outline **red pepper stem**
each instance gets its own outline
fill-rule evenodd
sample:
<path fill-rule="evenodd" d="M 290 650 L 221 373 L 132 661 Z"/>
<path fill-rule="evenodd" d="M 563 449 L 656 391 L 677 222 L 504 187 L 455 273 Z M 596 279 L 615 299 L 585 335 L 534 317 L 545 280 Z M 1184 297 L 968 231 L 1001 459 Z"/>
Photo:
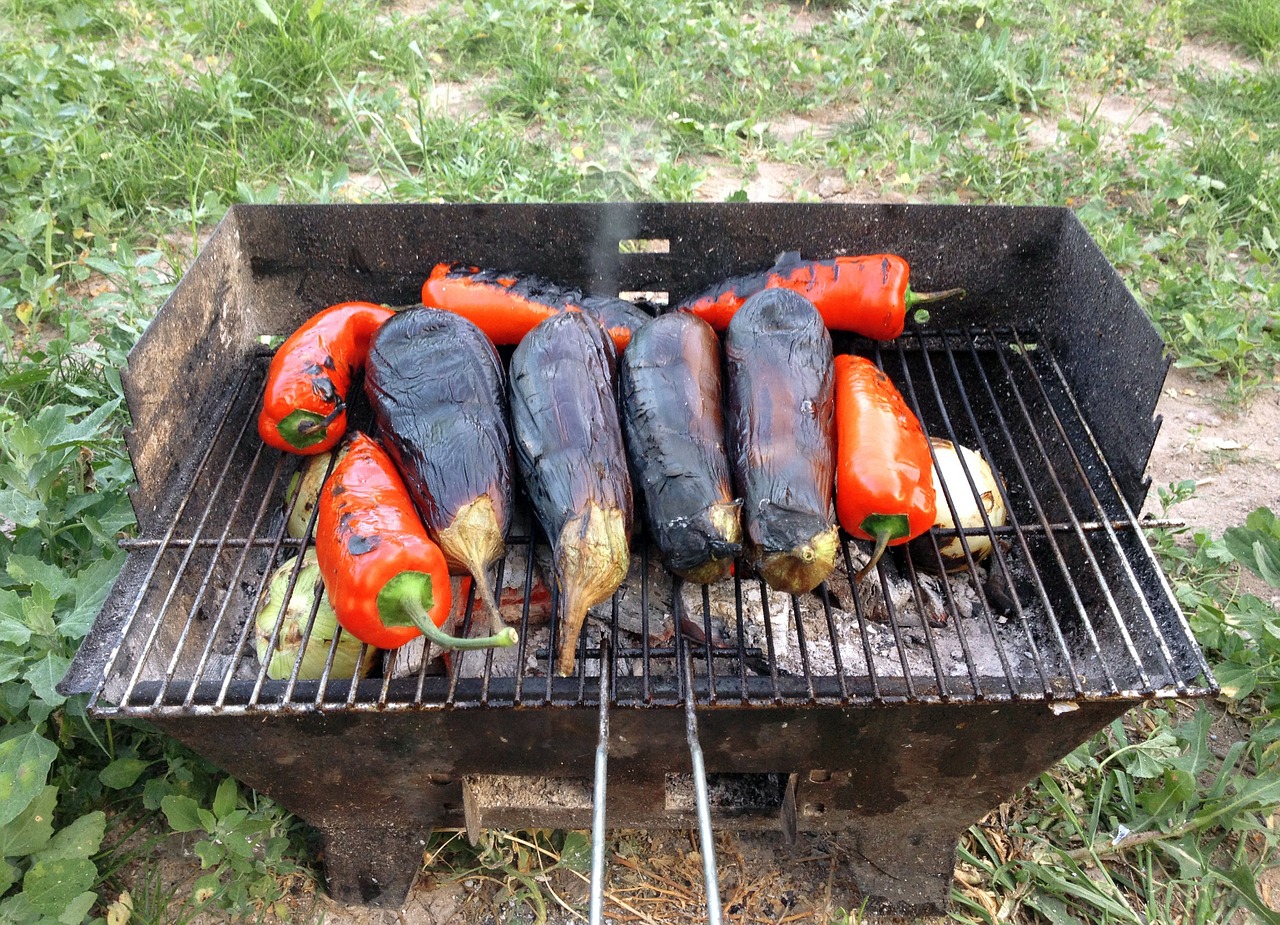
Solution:
<path fill-rule="evenodd" d="M 855 582 L 861 580 L 872 572 L 884 554 L 892 540 L 907 536 L 909 532 L 909 518 L 903 514 L 870 514 L 859 524 L 859 529 L 875 538 L 875 546 L 869 560 L 854 576 Z"/>
<path fill-rule="evenodd" d="M 398 574 L 388 581 L 378 595 L 377 602 L 380 616 L 386 626 L 413 626 L 419 629 L 430 642 L 442 650 L 470 650 L 511 647 L 518 642 L 518 634 L 510 627 L 495 635 L 473 638 L 457 637 L 447 633 L 435 624 L 429 612 L 432 605 L 431 577 L 424 572 L 406 571 Z"/>
<path fill-rule="evenodd" d="M 919 293 L 908 288 L 904 296 L 906 308 L 909 310 L 918 304 L 940 301 L 951 298 L 963 298 L 966 294 L 964 288 L 955 288 L 942 291 Z"/>

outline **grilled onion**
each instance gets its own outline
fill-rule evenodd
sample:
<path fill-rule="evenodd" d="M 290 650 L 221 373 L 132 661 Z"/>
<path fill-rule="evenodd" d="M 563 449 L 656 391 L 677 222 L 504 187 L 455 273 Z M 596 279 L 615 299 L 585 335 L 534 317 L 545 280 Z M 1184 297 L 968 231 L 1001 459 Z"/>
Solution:
<path fill-rule="evenodd" d="M 936 462 L 933 472 L 934 487 L 937 501 L 934 528 L 940 530 L 955 530 L 957 525 L 951 509 L 954 505 L 960 529 L 985 527 L 982 511 L 993 528 L 1004 526 L 1007 520 L 1002 483 L 990 465 L 978 452 L 945 439 L 930 438 Z M 966 566 L 965 543 L 975 563 L 985 558 L 993 551 L 991 535 L 965 534 L 963 544 L 960 534 L 939 538 L 938 544 L 944 567 L 949 572 Z M 932 553 L 924 554 L 930 543 L 926 535 L 911 542 L 914 549 L 926 565 L 934 564 Z M 977 492 L 970 486 L 970 476 Z"/>
<path fill-rule="evenodd" d="M 278 680 L 288 678 L 297 659 L 315 598 L 316 585 L 320 575 L 314 548 L 307 550 L 291 596 L 284 600 L 290 576 L 297 563 L 296 556 L 285 562 L 271 575 L 266 595 L 255 619 L 255 648 L 259 662 L 267 662 L 267 677 Z M 318 679 L 322 675 L 332 642 L 339 629 L 334 611 L 326 595 L 322 595 L 298 672 L 298 680 Z M 354 635 L 344 632 L 336 645 L 330 678 L 350 678 L 355 674 L 362 678 L 372 666 L 378 650 L 367 647 L 364 661 L 359 660 L 362 644 Z M 275 646 L 268 656 L 268 647 L 282 608 L 284 612 Z"/>

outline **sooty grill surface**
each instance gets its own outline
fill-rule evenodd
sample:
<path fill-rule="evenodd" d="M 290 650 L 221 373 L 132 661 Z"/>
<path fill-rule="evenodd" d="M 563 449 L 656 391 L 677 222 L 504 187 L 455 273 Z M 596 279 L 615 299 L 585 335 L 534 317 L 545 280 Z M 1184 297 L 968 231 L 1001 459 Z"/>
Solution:
<path fill-rule="evenodd" d="M 506 615 L 522 636 L 515 649 L 454 656 L 448 666 L 418 645 L 382 655 L 373 676 L 361 682 L 269 680 L 254 656 L 251 623 L 267 575 L 301 545 L 284 534 L 286 487 L 299 462 L 262 446 L 253 426 L 267 358 L 265 349 L 246 370 L 201 456 L 176 516 L 163 533 L 127 542 L 137 595 L 122 617 L 122 639 L 92 703 L 102 715 L 275 712 L 594 703 L 600 663 L 593 653 L 602 636 L 609 645 L 608 671 L 616 705 L 678 704 L 682 696 L 675 667 L 688 646 L 697 660 L 698 687 L 707 701 L 758 704 L 1029 699 L 1062 700 L 1203 693 L 1208 671 L 1171 596 L 1135 515 L 1117 485 L 1055 357 L 1034 329 L 911 330 L 896 343 L 878 346 L 837 340 L 837 348 L 865 351 L 890 373 L 930 433 L 979 450 L 1002 476 L 1010 522 L 969 531 L 964 546 L 981 537 L 995 540 L 995 554 L 943 577 L 938 549 L 953 536 L 937 535 L 922 548 L 894 552 L 861 584 L 851 581 L 867 550 L 845 539 L 837 572 L 816 593 L 796 598 L 774 592 L 740 566 L 736 578 L 707 587 L 684 585 L 663 570 L 637 528 L 631 572 L 613 600 L 596 608 L 582 638 L 575 677 L 553 678 L 548 661 L 558 627 L 545 541 L 522 508 L 498 574 Z M 461 593 L 458 611 L 465 632 L 473 625 L 473 601 Z"/>

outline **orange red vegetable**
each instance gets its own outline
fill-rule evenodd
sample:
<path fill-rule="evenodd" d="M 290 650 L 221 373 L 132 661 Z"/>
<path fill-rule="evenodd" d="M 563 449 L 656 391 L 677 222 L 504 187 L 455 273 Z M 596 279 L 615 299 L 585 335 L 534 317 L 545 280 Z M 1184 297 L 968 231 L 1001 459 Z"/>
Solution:
<path fill-rule="evenodd" d="M 850 332 L 878 340 L 891 340 L 901 335 L 908 310 L 918 304 L 963 295 L 963 290 L 955 289 L 932 293 L 916 293 L 909 288 L 909 266 L 903 258 L 890 254 L 838 257 L 826 260 L 800 260 L 797 254 L 785 255 L 776 266 L 764 272 L 730 278 L 707 292 L 681 303 L 679 307 L 701 317 L 719 331 L 723 331 L 734 314 L 747 298 L 767 288 L 788 289 L 803 295 L 814 303 L 829 330 Z"/>
<path fill-rule="evenodd" d="M 321 454 L 337 444 L 346 431 L 347 394 L 354 374 L 364 365 L 372 335 L 383 322 L 392 316 L 394 310 L 370 303 L 357 301 L 334 304 L 303 323 L 277 350 L 269 367 L 257 429 L 264 442 L 279 450 L 305 455 Z"/>
<path fill-rule="evenodd" d="M 580 310 L 592 315 L 607 329 L 617 351 L 625 349 L 634 331 L 650 317 L 632 303 L 621 299 L 591 296 L 535 276 L 509 273 L 451 263 L 440 263 L 435 266 L 422 288 L 422 305 L 450 310 L 471 320 L 497 345 L 515 345 L 542 320 L 567 310 Z"/>
<path fill-rule="evenodd" d="M 839 355 L 834 358 L 837 453 L 835 502 L 838 520 L 845 531 L 856 538 L 876 541 L 875 551 L 857 577 L 870 573 L 889 545 L 902 544 L 930 529 L 936 517 L 936 502 L 929 442 L 921 425 L 889 377 L 872 362 L 861 356 Z"/>
<path fill-rule="evenodd" d="M 355 434 L 345 455 L 336 465 L 320 495 L 315 549 L 323 582 L 340 625 L 358 639 L 376 648 L 393 649 L 423 634 L 441 649 L 470 649 L 512 645 L 518 640 L 513 629 L 492 637 L 462 639 L 441 630 L 451 613 L 452 597 L 448 567 L 442 551 L 428 537 L 401 478 L 386 452 L 368 435 Z"/>

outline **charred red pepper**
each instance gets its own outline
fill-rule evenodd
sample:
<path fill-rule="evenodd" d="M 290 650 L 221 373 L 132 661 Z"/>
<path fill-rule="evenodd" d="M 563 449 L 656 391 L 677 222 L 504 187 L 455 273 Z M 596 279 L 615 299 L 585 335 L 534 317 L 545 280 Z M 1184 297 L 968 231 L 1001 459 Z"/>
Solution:
<path fill-rule="evenodd" d="M 269 367 L 258 427 L 263 442 L 283 451 L 306 455 L 323 453 L 337 444 L 346 430 L 347 397 L 353 375 L 364 365 L 372 335 L 394 313 L 392 309 L 366 302 L 343 302 L 327 308 L 303 323 L 277 350 Z"/>
<path fill-rule="evenodd" d="M 606 328 L 618 351 L 625 349 L 636 329 L 651 317 L 634 304 L 622 299 L 585 295 L 581 292 L 532 275 L 509 273 L 451 263 L 440 263 L 435 266 L 422 288 L 422 305 L 450 310 L 471 320 L 497 345 L 515 345 L 542 320 L 570 309 L 578 309 L 594 316 Z"/>
<path fill-rule="evenodd" d="M 816 305 L 829 330 L 852 332 L 875 340 L 891 340 L 901 335 L 908 311 L 916 305 L 964 295 L 962 289 L 954 289 L 930 293 L 916 293 L 909 288 L 909 266 L 903 258 L 889 254 L 838 257 L 826 260 L 800 260 L 797 254 L 787 254 L 772 268 L 764 272 L 730 278 L 707 292 L 681 303 L 680 308 L 700 316 L 718 330 L 724 330 L 733 315 L 748 297 L 767 288 L 784 288 L 802 294 Z"/>
<path fill-rule="evenodd" d="M 888 546 L 902 544 L 930 529 L 935 521 L 936 505 L 930 445 L 921 425 L 889 377 L 872 362 L 861 356 L 839 355 L 834 359 L 837 448 L 835 503 L 839 523 L 853 537 L 877 543 L 870 560 L 858 574 L 859 578 L 873 569 Z"/>
<path fill-rule="evenodd" d="M 322 489 L 318 514 L 316 553 L 321 574 L 339 623 L 359 640 L 378 648 L 396 648 L 421 635 L 443 649 L 470 649 L 509 646 L 518 641 L 515 631 L 509 628 L 495 636 L 480 638 L 457 638 L 441 630 L 450 615 L 452 599 L 448 567 L 442 551 L 428 537 L 403 482 L 386 452 L 369 436 L 357 433 Z"/>

